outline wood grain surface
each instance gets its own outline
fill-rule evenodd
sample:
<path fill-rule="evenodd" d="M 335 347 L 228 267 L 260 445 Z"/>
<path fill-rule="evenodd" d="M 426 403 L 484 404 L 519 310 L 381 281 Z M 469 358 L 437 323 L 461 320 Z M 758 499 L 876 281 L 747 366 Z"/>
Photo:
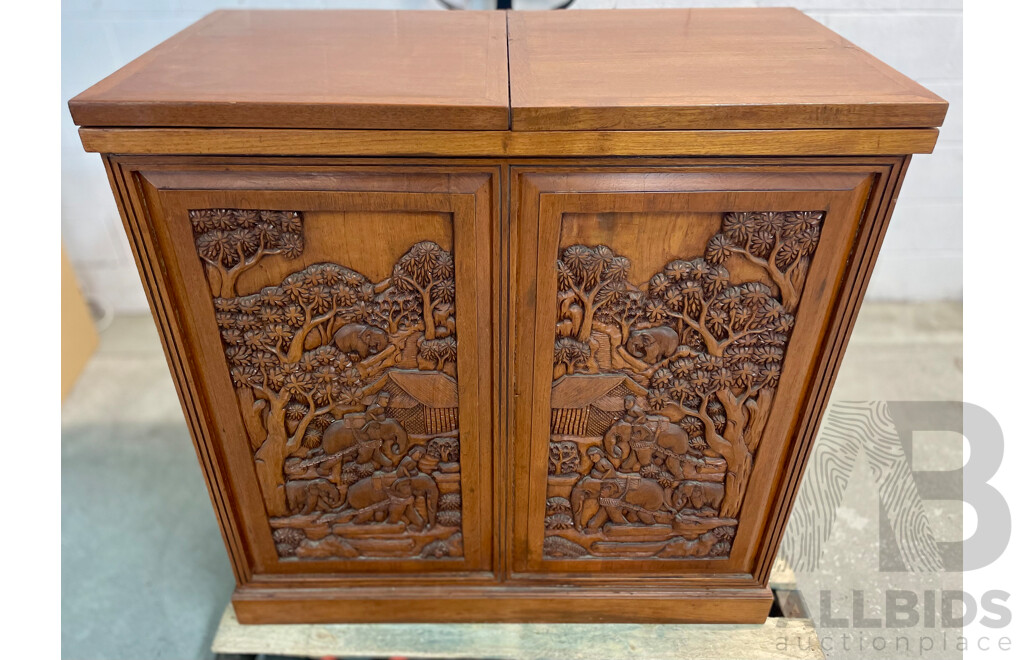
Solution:
<path fill-rule="evenodd" d="M 68 102 L 74 121 L 81 126 L 220 126 L 294 128 L 380 128 L 464 130 L 500 130 L 508 127 L 507 52 L 503 12 L 357 11 L 217 11 L 166 41 Z"/>
<path fill-rule="evenodd" d="M 758 9 L 687 9 L 568 12 L 513 12 L 509 14 L 509 54 L 513 130 L 563 130 L 726 129 L 932 127 L 941 125 L 947 105 L 942 99 L 793 8 L 762 8 Z"/>

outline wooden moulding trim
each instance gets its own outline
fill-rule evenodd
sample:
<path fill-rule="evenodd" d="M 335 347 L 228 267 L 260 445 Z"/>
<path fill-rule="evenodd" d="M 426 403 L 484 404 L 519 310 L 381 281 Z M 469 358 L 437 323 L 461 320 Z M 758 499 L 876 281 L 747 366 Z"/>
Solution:
<path fill-rule="evenodd" d="M 230 102 L 193 103 L 189 102 L 95 101 L 71 99 L 69 109 L 76 124 L 83 125 L 114 124 L 128 126 L 201 127 L 238 127 L 243 120 L 244 126 L 280 129 L 321 127 L 336 129 L 404 130 L 409 129 L 430 130 L 448 126 L 443 132 L 458 130 L 499 131 L 508 129 L 508 108 L 503 105 L 400 105 L 366 103 L 362 104 Z"/>
<path fill-rule="evenodd" d="M 813 390 L 817 394 L 807 405 L 800 437 L 808 439 L 798 443 L 796 452 L 784 462 L 786 478 L 783 483 L 779 511 L 774 514 L 762 540 L 766 550 L 760 553 L 767 559 L 761 566 L 755 568 L 754 576 L 763 584 L 767 584 L 772 563 L 778 551 L 784 530 L 796 501 L 797 491 L 807 465 L 814 440 L 817 436 L 833 386 L 866 290 L 869 278 L 878 255 L 909 161 L 908 157 L 896 161 L 889 170 L 881 175 L 879 182 L 867 201 L 855 252 L 851 257 L 855 261 L 842 286 L 844 291 L 840 296 L 833 319 L 827 330 L 828 353 L 822 356 Z"/>
<path fill-rule="evenodd" d="M 754 589 L 766 586 L 751 575 L 743 573 L 727 573 L 715 574 L 665 570 L 660 573 L 620 573 L 588 574 L 557 572 L 513 573 L 503 578 L 490 571 L 470 571 L 456 572 L 454 567 L 451 572 L 437 573 L 400 573 L 376 574 L 367 572 L 357 573 L 254 573 L 245 585 L 246 589 L 284 590 L 301 589 L 343 589 L 347 590 L 374 589 L 396 590 L 402 593 L 411 588 L 420 589 L 438 588 L 479 589 L 494 587 L 513 589 L 546 589 L 562 587 L 569 583 L 575 588 L 615 591 L 628 590 L 670 592 L 706 590 Z"/>
<path fill-rule="evenodd" d="M 232 601 L 239 622 L 245 624 L 274 623 L 330 623 L 342 620 L 348 623 L 470 623 L 474 622 L 515 623 L 543 620 L 561 623 L 627 622 L 632 623 L 763 623 L 771 608 L 772 592 L 767 588 L 714 590 L 715 601 L 708 601 L 708 592 L 696 590 L 647 589 L 513 588 L 407 588 L 398 593 L 390 589 L 268 589 L 245 586 L 235 590 Z"/>
<path fill-rule="evenodd" d="M 223 496 L 223 479 L 213 462 L 208 433 L 194 398 L 194 389 L 180 349 L 180 330 L 173 326 L 174 316 L 168 312 L 165 283 L 156 275 L 163 272 L 150 244 L 152 239 L 139 214 L 139 201 L 132 198 L 133 185 L 118 163 L 107 160 L 105 164 L 115 192 L 115 196 L 152 313 L 160 331 L 160 336 L 175 387 L 181 403 L 219 524 L 221 533 L 230 557 L 236 584 L 242 584 L 251 578 L 238 532 L 233 523 L 228 505 Z"/>
<path fill-rule="evenodd" d="M 714 130 L 654 131 L 562 131 L 540 132 L 494 131 L 463 131 L 288 129 L 98 128 L 84 127 L 79 131 L 86 152 L 126 154 L 200 155 L 251 155 L 452 157 L 607 156 L 745 156 L 868 155 L 932 153 L 938 134 L 937 128 L 887 129 Z"/>
<path fill-rule="evenodd" d="M 551 107 L 512 107 L 512 129 L 519 131 L 567 130 L 583 131 L 622 130 L 682 130 L 715 127 L 722 129 L 858 129 L 873 127 L 906 128 L 924 128 L 941 126 L 949 104 L 940 100 L 915 102 L 874 103 L 855 105 L 819 103 L 786 104 L 783 111 L 778 104 L 724 104 L 696 106 L 687 108 L 668 106 Z"/>
<path fill-rule="evenodd" d="M 507 230 L 509 181 L 507 167 L 502 167 L 498 185 L 497 214 L 492 235 L 492 293 L 497 304 L 491 304 L 493 326 L 497 335 L 497 340 L 492 342 L 493 352 L 492 414 L 494 418 L 492 427 L 494 434 L 492 478 L 494 515 L 492 529 L 494 553 L 493 570 L 500 580 L 506 576 L 506 559 L 504 550 L 507 539 L 505 527 L 508 514 L 508 499 L 505 495 L 505 486 L 498 487 L 494 484 L 504 484 L 507 480 L 504 467 L 509 459 L 507 447 L 510 428 L 507 423 L 508 405 L 503 397 L 507 391 L 507 365 L 512 357 L 507 354 L 508 337 L 507 318 L 510 293 L 508 275 L 510 265 L 506 258 L 508 246 Z"/>

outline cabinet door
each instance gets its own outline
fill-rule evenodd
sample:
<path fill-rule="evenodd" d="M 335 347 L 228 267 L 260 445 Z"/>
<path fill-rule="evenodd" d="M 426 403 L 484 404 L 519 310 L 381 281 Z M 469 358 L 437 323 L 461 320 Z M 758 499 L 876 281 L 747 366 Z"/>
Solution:
<path fill-rule="evenodd" d="M 518 234 L 514 390 L 513 572 L 594 575 L 606 580 L 629 574 L 754 576 L 790 501 L 795 452 L 813 430 L 812 409 L 823 386 L 823 357 L 837 342 L 828 329 L 850 268 L 859 268 L 866 234 L 860 232 L 866 206 L 875 205 L 883 183 L 895 179 L 893 167 L 872 165 L 722 165 L 648 169 L 513 169 L 516 229 Z"/>
<path fill-rule="evenodd" d="M 136 165 L 135 178 L 148 218 L 140 218 L 140 232 L 148 231 L 165 273 L 154 289 L 154 304 L 169 309 L 168 351 L 179 351 L 179 383 L 186 411 L 194 410 L 193 431 L 230 549 L 243 576 L 249 573 L 420 573 L 491 569 L 490 234 L 496 218 L 496 170 L 218 165 L 184 167 L 166 163 Z"/>

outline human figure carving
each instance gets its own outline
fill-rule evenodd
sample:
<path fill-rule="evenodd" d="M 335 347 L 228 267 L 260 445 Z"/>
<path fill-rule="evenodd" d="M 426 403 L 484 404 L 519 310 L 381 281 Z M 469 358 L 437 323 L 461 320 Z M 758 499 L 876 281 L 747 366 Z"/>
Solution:
<path fill-rule="evenodd" d="M 406 456 L 401 459 L 396 469 L 396 474 L 401 477 L 412 477 L 419 474 L 419 460 L 425 456 L 426 452 L 424 447 L 420 445 L 415 445 Z"/>
<path fill-rule="evenodd" d="M 408 449 L 408 435 L 400 422 L 386 416 L 386 408 L 390 400 L 390 395 L 382 391 L 363 413 L 351 413 L 329 425 L 324 432 L 321 445 L 325 453 L 329 455 L 345 452 L 356 452 L 355 462 L 359 464 L 371 464 L 376 469 L 391 467 Z M 363 425 L 358 426 L 360 419 Z"/>
<path fill-rule="evenodd" d="M 635 396 L 629 395 L 623 400 L 626 411 L 623 417 L 614 423 L 604 436 L 603 443 L 605 451 L 613 463 L 617 463 L 619 469 L 628 472 L 637 472 L 642 466 L 651 464 L 655 447 L 654 438 L 654 430 L 649 422 L 646 412 L 641 408 Z"/>

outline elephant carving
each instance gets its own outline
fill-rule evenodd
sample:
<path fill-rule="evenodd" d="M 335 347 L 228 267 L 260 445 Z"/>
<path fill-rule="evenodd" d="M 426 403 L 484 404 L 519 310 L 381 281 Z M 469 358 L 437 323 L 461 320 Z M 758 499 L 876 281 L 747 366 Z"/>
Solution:
<path fill-rule="evenodd" d="M 584 526 L 594 519 L 598 507 L 588 506 L 592 503 L 596 505 L 599 499 L 603 480 L 590 477 L 584 477 L 573 486 L 570 496 L 570 503 L 575 527 L 578 531 L 582 531 Z"/>
<path fill-rule="evenodd" d="M 398 421 L 390 418 L 379 421 L 373 420 L 364 425 L 364 431 L 367 435 L 371 444 L 382 449 L 384 453 L 389 459 L 388 464 L 393 464 L 402 457 L 408 448 L 409 442 L 408 434 Z"/>
<path fill-rule="evenodd" d="M 288 508 L 294 514 L 308 515 L 315 510 L 333 509 L 341 505 L 344 499 L 337 487 L 325 478 L 318 478 L 309 480 L 290 480 L 285 482 L 285 491 Z"/>
<path fill-rule="evenodd" d="M 326 455 L 342 453 L 354 455 L 348 460 L 354 460 L 358 463 L 372 463 L 377 467 L 390 467 L 394 462 L 382 452 L 381 433 L 379 429 L 374 433 L 378 438 L 373 438 L 366 428 L 368 424 L 361 427 L 351 425 L 350 421 L 343 418 L 330 424 L 323 434 L 321 445 Z"/>
<path fill-rule="evenodd" d="M 691 448 L 689 436 L 680 426 L 666 420 L 661 420 L 658 424 L 655 440 L 656 445 L 664 451 L 658 452 L 664 459 L 665 468 L 677 479 L 683 479 L 683 459 L 688 453 L 697 458 L 703 455 Z"/>
<path fill-rule="evenodd" d="M 630 454 L 621 464 L 621 470 L 628 472 L 637 472 L 643 467 L 652 464 L 655 445 L 655 435 L 649 424 L 638 424 L 632 426 L 629 439 Z"/>
<path fill-rule="evenodd" d="M 429 475 L 421 474 L 411 477 L 399 477 L 377 474 L 359 481 L 350 486 L 347 495 L 347 504 L 354 512 L 353 523 L 378 522 L 386 522 L 394 524 L 404 520 L 413 528 L 418 529 L 430 528 L 435 524 L 438 498 L 438 487 Z M 426 501 L 427 519 L 423 519 L 415 505 L 417 496 L 422 496 Z"/>
<path fill-rule="evenodd" d="M 385 480 L 384 475 L 376 474 L 360 480 L 350 486 L 347 495 L 347 504 L 354 512 L 353 523 L 363 523 L 371 521 L 397 523 L 412 510 L 410 523 L 414 524 L 418 521 L 422 525 L 422 520 L 415 508 L 409 480 L 402 478 L 391 480 Z"/>
<path fill-rule="evenodd" d="M 361 360 L 371 355 L 381 352 L 388 345 L 388 336 L 385 331 L 375 326 L 353 323 L 342 326 L 334 335 L 333 341 L 339 350 L 347 354 L 357 354 Z"/>
<path fill-rule="evenodd" d="M 624 420 L 615 421 L 605 434 L 603 440 L 603 445 L 606 454 L 617 468 L 629 456 L 630 448 L 629 441 L 632 435 L 632 425 L 628 422 Z"/>
<path fill-rule="evenodd" d="M 680 340 L 678 334 L 673 328 L 666 326 L 658 326 L 650 328 L 632 330 L 627 341 L 626 348 L 629 354 L 644 361 L 648 364 L 654 364 L 674 354 L 679 345 Z"/>
<path fill-rule="evenodd" d="M 725 493 L 724 484 L 720 483 L 695 481 L 684 481 L 676 489 L 673 495 L 673 506 L 677 509 L 693 509 L 700 513 L 716 515 L 720 509 Z"/>
<path fill-rule="evenodd" d="M 390 398 L 387 393 L 381 393 L 363 414 L 348 415 L 330 424 L 323 434 L 321 445 L 327 456 L 348 450 L 356 452 L 355 461 L 359 463 L 373 462 L 377 467 L 390 467 L 405 454 L 409 446 L 409 436 L 398 420 L 386 417 L 386 407 Z M 358 425 L 360 420 L 365 420 L 361 426 Z"/>
<path fill-rule="evenodd" d="M 666 510 L 665 492 L 656 481 L 636 476 L 628 476 L 619 478 L 602 479 L 584 478 L 574 486 L 570 499 L 575 527 L 580 531 L 593 531 L 598 529 L 608 521 L 620 524 L 627 524 L 638 521 L 647 524 L 653 524 L 667 518 L 667 514 L 658 516 Z M 584 513 L 585 504 L 596 499 L 598 506 L 595 514 L 586 521 Z"/>

